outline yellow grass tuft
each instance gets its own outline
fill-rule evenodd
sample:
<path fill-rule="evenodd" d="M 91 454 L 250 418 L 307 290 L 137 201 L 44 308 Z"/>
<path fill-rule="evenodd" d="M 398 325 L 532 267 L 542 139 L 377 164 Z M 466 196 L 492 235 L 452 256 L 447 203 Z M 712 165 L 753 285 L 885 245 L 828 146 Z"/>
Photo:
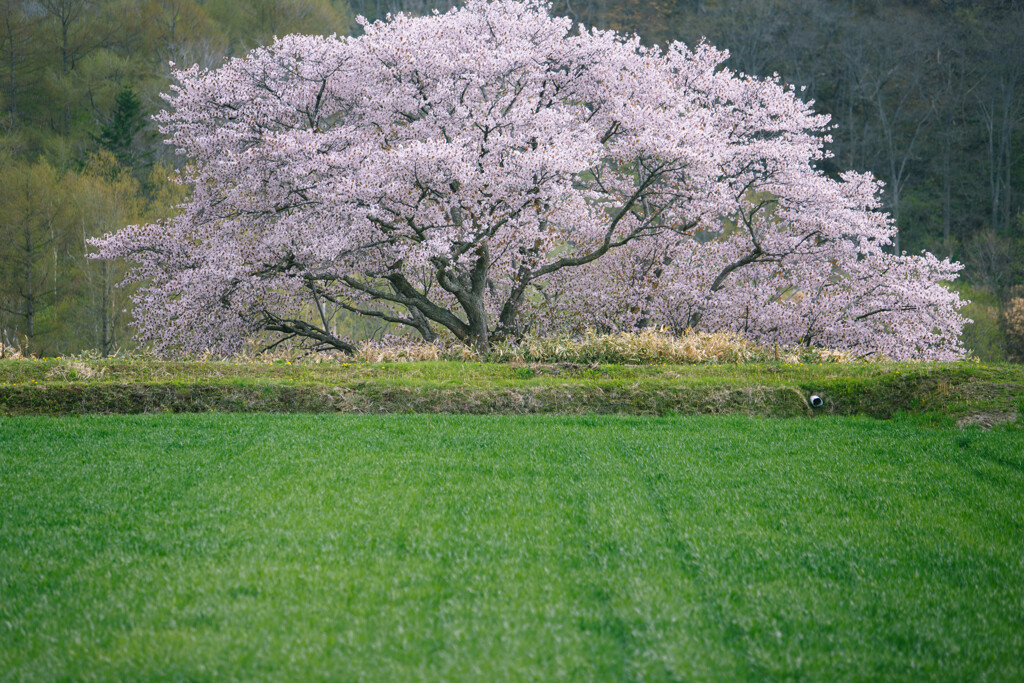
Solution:
<path fill-rule="evenodd" d="M 543 363 L 569 363 L 592 364 L 596 363 L 640 365 L 762 362 L 775 361 L 794 363 L 807 362 L 847 362 L 854 359 L 850 354 L 821 349 L 797 347 L 760 347 L 737 333 L 729 332 L 689 332 L 677 337 L 654 329 L 635 332 L 601 335 L 590 333 L 581 338 L 560 337 L 529 338 L 517 346 L 499 346 L 492 351 L 491 358 L 497 361 L 517 361 Z"/>
<path fill-rule="evenodd" d="M 49 369 L 46 374 L 46 379 L 65 381 L 87 380 L 101 376 L 105 373 L 105 368 L 98 368 L 80 360 L 69 360 L 60 363 Z"/>
<path fill-rule="evenodd" d="M 413 343 L 407 344 L 393 345 L 362 343 L 355 355 L 355 359 L 367 363 L 411 362 L 449 360 L 468 361 L 480 359 L 471 349 L 462 345 L 447 347 L 436 344 L 419 344 Z"/>
<path fill-rule="evenodd" d="M 436 361 L 486 361 L 503 363 L 656 365 L 665 364 L 675 365 L 754 362 L 813 363 L 846 363 L 858 360 L 853 354 L 825 349 L 794 346 L 761 346 L 734 332 L 687 332 L 677 337 L 662 330 L 651 329 L 613 334 L 587 333 L 581 336 L 528 337 L 518 343 L 496 343 L 485 357 L 456 341 L 428 343 L 395 337 L 360 344 L 354 356 L 333 352 L 313 353 L 297 347 L 278 346 L 271 350 L 262 350 L 255 340 L 246 350 L 229 357 L 207 352 L 181 360 L 258 364 L 303 364 L 366 363 L 370 364 Z M 77 370 L 68 362 L 99 360 L 98 354 L 85 352 L 50 370 L 57 377 L 73 379 L 82 376 L 90 366 L 81 362 Z M 145 350 L 114 355 L 122 360 L 153 359 Z M 7 346 L 8 357 L 23 357 L 16 349 Z"/>

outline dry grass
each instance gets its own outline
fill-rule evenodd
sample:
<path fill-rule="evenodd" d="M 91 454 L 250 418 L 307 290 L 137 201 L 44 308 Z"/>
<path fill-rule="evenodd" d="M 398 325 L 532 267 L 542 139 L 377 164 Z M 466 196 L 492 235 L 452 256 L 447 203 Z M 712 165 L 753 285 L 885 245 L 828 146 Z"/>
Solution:
<path fill-rule="evenodd" d="M 46 374 L 46 378 L 52 380 L 66 381 L 87 380 L 100 377 L 105 373 L 105 368 L 98 368 L 80 360 L 73 359 L 64 361 L 50 369 Z"/>
<path fill-rule="evenodd" d="M 631 365 L 729 363 L 776 361 L 793 363 L 802 362 L 849 362 L 855 359 L 851 354 L 823 349 L 796 347 L 761 347 L 735 333 L 725 332 L 710 333 L 690 332 L 678 337 L 655 330 L 645 330 L 640 332 L 604 335 L 588 334 L 581 338 L 561 337 L 529 338 L 519 345 L 498 347 L 492 351 L 490 359 L 501 362 L 516 361 L 540 363 L 621 364 Z"/>
<path fill-rule="evenodd" d="M 503 363 L 547 363 L 645 365 L 672 364 L 733 363 L 776 361 L 793 363 L 806 362 L 849 362 L 855 359 L 851 354 L 823 349 L 796 347 L 761 347 L 738 334 L 729 332 L 707 333 L 692 332 L 676 337 L 657 330 L 645 330 L 637 333 L 603 334 L 589 333 L 581 337 L 529 337 L 517 344 L 498 344 L 492 347 L 485 360 Z M 428 344 L 405 340 L 390 340 L 385 342 L 363 343 L 355 355 L 355 360 L 371 363 L 435 361 L 473 361 L 482 359 L 470 349 L 458 343 L 442 344 Z"/>
<path fill-rule="evenodd" d="M 529 337 L 517 344 L 498 344 L 492 347 L 485 360 L 503 363 L 556 363 L 641 365 L 764 362 L 773 361 L 794 363 L 807 362 L 851 362 L 856 358 L 848 353 L 824 349 L 797 347 L 761 347 L 736 333 L 724 332 L 712 333 L 690 332 L 681 336 L 672 336 L 656 329 L 632 333 L 606 334 L 589 333 L 581 337 Z M 404 340 L 364 343 L 355 355 L 356 360 L 369 363 L 434 361 L 470 361 L 482 359 L 470 349 L 458 343 L 428 344 Z"/>
<path fill-rule="evenodd" d="M 4 343 L 2 337 L 0 337 L 0 359 L 5 360 L 21 360 L 32 357 L 28 354 L 24 353 L 22 345 L 15 345 Z"/>
<path fill-rule="evenodd" d="M 362 343 L 355 355 L 356 360 L 368 363 L 411 362 L 453 360 L 460 361 L 472 361 L 479 360 L 479 356 L 471 349 L 461 344 L 447 346 L 438 344 L 416 343 Z"/>
<path fill-rule="evenodd" d="M 688 332 L 679 337 L 657 330 L 645 330 L 632 333 L 604 334 L 588 333 L 583 336 L 529 337 L 516 344 L 495 344 L 485 358 L 480 356 L 471 349 L 455 341 L 428 343 L 396 337 L 374 342 L 362 342 L 354 355 L 331 352 L 314 353 L 296 348 L 281 346 L 267 352 L 254 342 L 247 350 L 230 357 L 207 353 L 181 359 L 200 362 L 227 361 L 234 363 L 261 364 L 301 361 L 305 364 L 426 362 L 433 361 L 486 361 L 504 363 L 655 365 L 668 364 L 677 365 L 723 363 L 779 362 L 788 363 L 848 363 L 858 359 L 850 353 L 817 348 L 774 346 L 760 346 L 738 334 L 729 332 Z M 153 356 L 143 351 L 114 353 L 114 358 L 123 359 L 154 360 Z M 93 361 L 101 358 L 94 352 L 86 352 L 67 357 L 68 361 Z M 26 357 L 8 346 L 9 358 Z M 76 371 L 68 364 L 59 370 L 72 376 Z"/>

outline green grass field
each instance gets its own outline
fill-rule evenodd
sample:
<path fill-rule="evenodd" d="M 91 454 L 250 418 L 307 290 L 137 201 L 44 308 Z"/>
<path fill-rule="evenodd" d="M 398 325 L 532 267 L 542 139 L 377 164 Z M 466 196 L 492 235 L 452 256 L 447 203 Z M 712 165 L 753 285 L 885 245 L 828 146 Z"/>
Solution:
<path fill-rule="evenodd" d="M 0 678 L 8 680 L 668 680 L 863 679 L 1020 680 L 1024 675 L 1024 432 L 1019 422 L 987 431 L 957 428 L 946 418 L 773 420 L 747 417 L 531 417 L 172 414 L 168 415 L 0 418 Z"/>

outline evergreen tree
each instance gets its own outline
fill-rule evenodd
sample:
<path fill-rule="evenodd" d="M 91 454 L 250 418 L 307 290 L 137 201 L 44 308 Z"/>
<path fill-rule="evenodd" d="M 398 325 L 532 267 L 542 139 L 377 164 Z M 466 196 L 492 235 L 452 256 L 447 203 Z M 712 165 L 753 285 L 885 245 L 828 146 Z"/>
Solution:
<path fill-rule="evenodd" d="M 126 167 L 134 167 L 142 158 L 135 146 L 135 138 L 145 125 L 140 100 L 130 85 L 123 85 L 116 98 L 115 105 L 108 122 L 101 126 L 100 134 L 92 137 L 104 148 L 114 154 L 119 163 Z"/>

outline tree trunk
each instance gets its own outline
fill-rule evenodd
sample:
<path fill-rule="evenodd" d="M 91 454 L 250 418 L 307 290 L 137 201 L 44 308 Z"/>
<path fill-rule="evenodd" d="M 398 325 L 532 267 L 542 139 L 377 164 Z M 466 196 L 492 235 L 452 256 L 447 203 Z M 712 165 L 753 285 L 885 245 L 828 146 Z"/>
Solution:
<path fill-rule="evenodd" d="M 111 287 L 109 275 L 109 265 L 107 261 L 101 261 L 101 268 L 101 351 L 102 357 L 107 358 L 112 351 L 113 341 L 111 319 L 112 314 L 111 307 Z"/>

